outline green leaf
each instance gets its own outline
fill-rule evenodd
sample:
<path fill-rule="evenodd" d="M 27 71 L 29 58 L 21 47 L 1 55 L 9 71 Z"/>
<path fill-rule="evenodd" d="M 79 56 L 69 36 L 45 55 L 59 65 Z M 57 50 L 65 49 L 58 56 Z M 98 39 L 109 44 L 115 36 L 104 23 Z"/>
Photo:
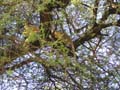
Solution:
<path fill-rule="evenodd" d="M 10 69 L 6 71 L 8 75 L 11 75 L 13 72 L 14 71 Z"/>

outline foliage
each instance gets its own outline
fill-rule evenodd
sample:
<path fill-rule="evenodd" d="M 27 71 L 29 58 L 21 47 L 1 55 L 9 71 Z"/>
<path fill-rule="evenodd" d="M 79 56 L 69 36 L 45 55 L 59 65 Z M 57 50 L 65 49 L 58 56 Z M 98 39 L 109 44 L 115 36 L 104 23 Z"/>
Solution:
<path fill-rule="evenodd" d="M 0 3 L 0 19 L 1 17 L 0 26 L 0 74 L 2 77 L 0 80 L 1 85 L 0 86 L 1 89 L 12 90 L 12 89 L 29 90 L 82 90 L 86 89 L 95 90 L 116 90 L 120 89 L 120 54 L 119 56 L 120 50 L 120 15 L 119 9 L 120 7 L 118 0 L 56 0 L 2 0 Z"/>

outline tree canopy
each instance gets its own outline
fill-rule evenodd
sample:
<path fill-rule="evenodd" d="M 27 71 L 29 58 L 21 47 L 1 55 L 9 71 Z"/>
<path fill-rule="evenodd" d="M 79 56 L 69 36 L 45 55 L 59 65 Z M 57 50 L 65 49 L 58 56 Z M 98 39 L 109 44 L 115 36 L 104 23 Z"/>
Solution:
<path fill-rule="evenodd" d="M 116 90 L 120 89 L 120 27 L 120 0 L 1 0 L 0 3 L 0 90 L 10 90 L 14 89 L 23 90 L 85 90 Z"/>

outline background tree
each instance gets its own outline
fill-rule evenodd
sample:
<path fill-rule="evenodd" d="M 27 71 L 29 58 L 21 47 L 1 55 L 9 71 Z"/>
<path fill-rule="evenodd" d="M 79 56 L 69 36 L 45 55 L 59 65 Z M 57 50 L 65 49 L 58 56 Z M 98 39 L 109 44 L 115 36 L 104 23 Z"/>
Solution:
<path fill-rule="evenodd" d="M 120 9 L 120 4 L 119 0 L 57 0 L 7 0 L 2 0 L 0 3 L 0 65 L 0 89 L 3 90 L 21 89 L 24 90 L 68 90 L 82 90 L 86 89 L 95 90 L 97 89 L 114 90 L 120 89 L 120 55 L 120 33 L 119 29 L 120 25 Z"/>

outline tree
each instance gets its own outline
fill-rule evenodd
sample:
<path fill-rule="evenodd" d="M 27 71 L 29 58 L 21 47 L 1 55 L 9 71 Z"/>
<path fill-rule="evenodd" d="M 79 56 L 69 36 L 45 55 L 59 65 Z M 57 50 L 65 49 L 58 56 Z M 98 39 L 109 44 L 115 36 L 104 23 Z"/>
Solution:
<path fill-rule="evenodd" d="M 9 0 L 11 1 L 2 0 L 0 3 L 0 19 L 1 17 L 0 26 L 0 71 L 1 77 L 0 81 L 1 85 L 0 86 L 1 90 L 10 88 L 11 90 L 15 88 L 25 90 L 71 90 L 82 90 L 87 89 L 94 90 L 98 89 L 113 90 L 120 89 L 120 70 L 119 72 L 120 63 L 119 58 L 120 60 L 120 41 L 119 43 L 120 35 L 119 29 L 120 25 L 120 9 L 120 4 L 119 0 L 83 0 L 21 0 Z M 12 84 L 15 87 L 11 87 Z"/>

